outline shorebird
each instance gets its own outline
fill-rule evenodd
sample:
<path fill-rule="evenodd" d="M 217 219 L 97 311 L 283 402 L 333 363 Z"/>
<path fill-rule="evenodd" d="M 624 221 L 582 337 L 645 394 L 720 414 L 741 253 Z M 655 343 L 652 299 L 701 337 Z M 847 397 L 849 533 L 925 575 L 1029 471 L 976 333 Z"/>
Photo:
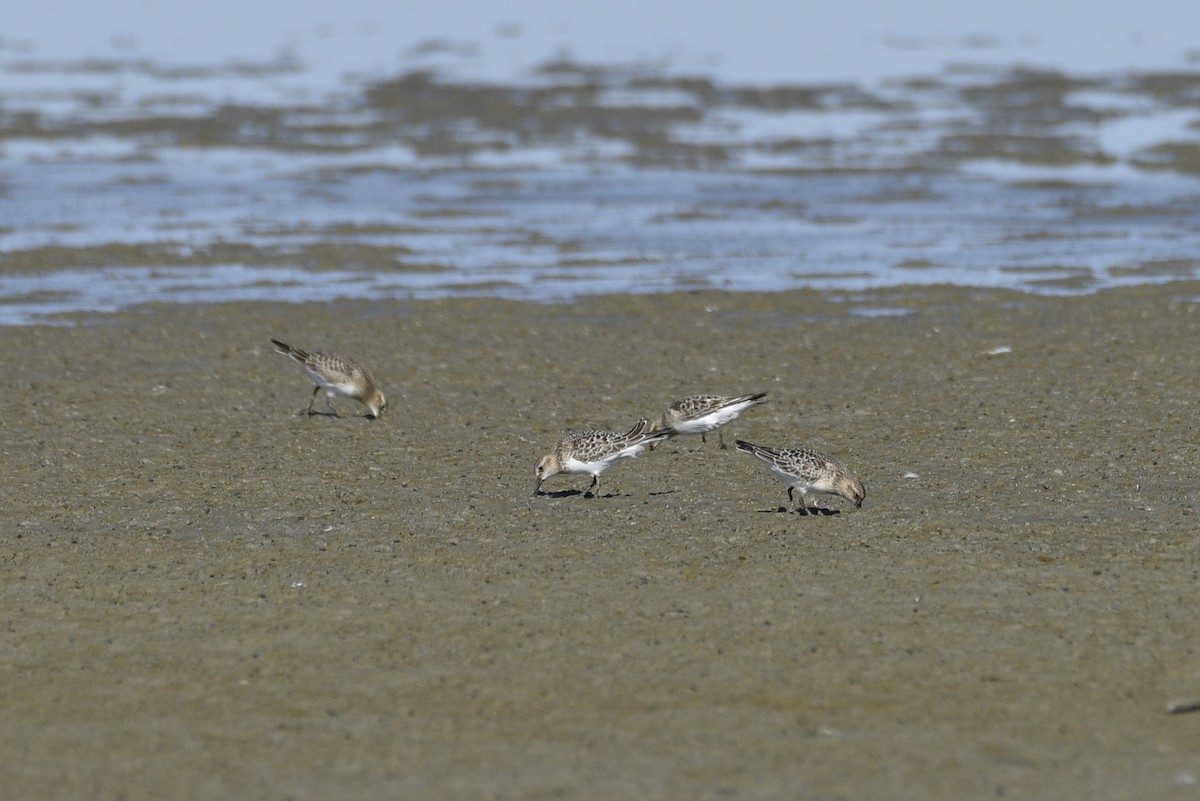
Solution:
<path fill-rule="evenodd" d="M 549 478 L 560 473 L 592 475 L 592 482 L 584 493 L 585 497 L 590 493 L 595 497 L 598 490 L 600 473 L 617 462 L 636 457 L 649 445 L 666 438 L 669 432 L 663 430 L 649 430 L 649 422 L 643 418 L 627 433 L 600 431 L 568 432 L 558 441 L 553 450 L 542 458 L 536 468 L 537 481 L 534 496 L 539 495 L 543 483 Z"/>
<path fill-rule="evenodd" d="M 865 487 L 839 459 L 807 448 L 771 448 L 736 439 L 736 449 L 758 458 L 767 469 L 787 485 L 789 503 L 794 503 L 793 492 L 798 491 L 804 513 L 809 514 L 808 493 L 822 493 L 840 496 L 854 503 L 859 509 L 865 497 Z"/>
<path fill-rule="evenodd" d="M 338 415 L 332 404 L 332 398 L 340 396 L 356 399 L 366 406 L 374 418 L 379 418 L 386 409 L 387 403 L 383 392 L 379 389 L 369 371 L 355 360 L 338 354 L 313 352 L 293 347 L 275 339 L 270 339 L 276 350 L 301 364 L 306 373 L 316 384 L 307 407 L 302 413 L 315 414 L 312 407 L 317 395 L 324 389 L 328 411 L 334 416 Z"/>
<path fill-rule="evenodd" d="M 746 409 L 765 402 L 766 391 L 732 398 L 718 395 L 704 394 L 687 396 L 673 402 L 663 413 L 658 427 L 669 430 L 671 437 L 687 434 L 700 434 L 702 443 L 706 444 L 706 434 L 714 429 L 718 430 L 720 449 L 726 449 L 720 427 L 735 419 Z"/>

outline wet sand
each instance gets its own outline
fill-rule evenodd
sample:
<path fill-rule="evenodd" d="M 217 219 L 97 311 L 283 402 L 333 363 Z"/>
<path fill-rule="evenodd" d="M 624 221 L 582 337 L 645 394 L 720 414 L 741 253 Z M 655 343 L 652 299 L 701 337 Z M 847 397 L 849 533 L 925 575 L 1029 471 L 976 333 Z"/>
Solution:
<path fill-rule="evenodd" d="M 12 798 L 604 798 L 1193 798 L 1200 778 L 1200 714 L 1168 714 L 1169 705 L 1200 701 L 1197 376 L 1200 283 L 1176 283 L 1062 299 L 946 288 L 878 293 L 854 308 L 911 306 L 912 314 L 865 316 L 815 291 L 750 296 L 709 293 L 593 298 L 562 306 L 478 300 L 280 305 L 151 306 L 66 327 L 0 327 L 7 388 L 0 461 L 5 723 L 0 729 L 0 784 Z M 822 497 L 834 515 L 786 514 L 786 490 L 751 458 L 685 437 L 604 473 L 601 498 L 581 498 L 587 477 L 555 477 L 535 499 L 533 465 L 566 428 L 626 427 L 684 393 L 772 393 L 725 432 L 766 444 L 815 446 L 844 458 L 868 487 L 863 509 Z M 297 366 L 270 350 L 272 335 L 306 348 L 337 347 L 369 364 L 389 393 L 389 416 L 375 422 L 345 400 L 342 419 L 297 416 L 311 388 Z"/>

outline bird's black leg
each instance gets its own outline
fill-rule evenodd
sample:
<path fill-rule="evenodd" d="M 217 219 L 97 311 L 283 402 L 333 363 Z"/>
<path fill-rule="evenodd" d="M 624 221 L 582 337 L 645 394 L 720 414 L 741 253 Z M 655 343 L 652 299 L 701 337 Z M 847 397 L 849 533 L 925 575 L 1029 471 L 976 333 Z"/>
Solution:
<path fill-rule="evenodd" d="M 311 417 L 314 413 L 312 408 L 317 395 L 320 391 L 321 387 L 319 386 L 315 386 L 308 405 L 303 413 Z"/>
<path fill-rule="evenodd" d="M 591 483 L 584 494 L 585 498 L 590 492 L 593 497 L 598 497 L 599 474 L 595 474 Z"/>

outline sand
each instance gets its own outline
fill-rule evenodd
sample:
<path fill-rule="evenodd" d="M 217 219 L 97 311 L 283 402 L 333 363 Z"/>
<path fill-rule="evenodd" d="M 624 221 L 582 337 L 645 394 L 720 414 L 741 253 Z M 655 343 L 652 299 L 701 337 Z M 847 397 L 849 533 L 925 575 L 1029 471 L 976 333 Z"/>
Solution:
<path fill-rule="evenodd" d="M 4 724 L 0 729 L 0 783 L 8 798 L 409 799 L 1194 798 L 1200 781 L 1200 715 L 1167 711 L 1200 700 L 1197 382 L 1200 284 L 1176 283 L 1061 298 L 947 288 L 887 291 L 853 300 L 811 292 L 600 297 L 560 306 L 484 300 L 273 305 L 155 305 L 60 326 L 0 327 L 7 390 L 0 445 Z M 626 428 L 685 393 L 768 391 L 770 401 L 731 424 L 725 433 L 770 445 L 816 447 L 841 457 L 867 485 L 864 508 L 825 496 L 830 515 L 785 513 L 786 489 L 750 457 L 684 437 L 604 473 L 600 498 L 581 497 L 587 477 L 557 476 L 534 498 L 534 464 L 568 428 Z M 310 349 L 337 348 L 368 364 L 389 393 L 389 415 L 377 421 L 346 400 L 340 418 L 299 416 L 311 389 L 299 367 L 271 351 L 270 336 Z"/>

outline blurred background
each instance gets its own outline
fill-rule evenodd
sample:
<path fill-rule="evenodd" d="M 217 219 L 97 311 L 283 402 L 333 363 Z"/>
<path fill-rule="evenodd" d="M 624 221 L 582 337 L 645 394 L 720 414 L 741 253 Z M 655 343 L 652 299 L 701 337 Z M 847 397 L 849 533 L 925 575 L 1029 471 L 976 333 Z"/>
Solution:
<path fill-rule="evenodd" d="M 944 282 L 1068 294 L 1128 283 L 1195 277 L 1200 233 L 1195 215 L 1200 154 L 1200 5 L 1186 0 L 987 3 L 856 0 L 810 7 L 788 2 L 691 3 L 411 2 L 277 3 L 223 0 L 187 4 L 136 0 L 42 3 L 12 0 L 0 31 L 0 323 L 58 322 L 156 300 L 187 302 L 239 299 L 309 301 L 337 297 L 428 297 L 467 294 L 559 301 L 584 293 L 821 288 L 854 305 L 864 290 Z"/>

